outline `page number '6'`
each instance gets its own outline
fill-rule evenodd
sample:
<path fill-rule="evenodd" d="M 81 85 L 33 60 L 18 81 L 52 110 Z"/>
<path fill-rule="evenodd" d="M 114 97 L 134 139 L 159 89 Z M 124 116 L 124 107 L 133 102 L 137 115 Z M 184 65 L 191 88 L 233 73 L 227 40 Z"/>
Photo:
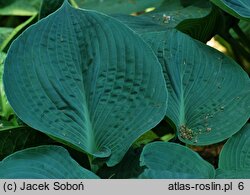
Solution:
<path fill-rule="evenodd" d="M 238 189 L 240 190 L 244 190 L 244 183 L 243 182 L 239 182 L 238 185 Z"/>

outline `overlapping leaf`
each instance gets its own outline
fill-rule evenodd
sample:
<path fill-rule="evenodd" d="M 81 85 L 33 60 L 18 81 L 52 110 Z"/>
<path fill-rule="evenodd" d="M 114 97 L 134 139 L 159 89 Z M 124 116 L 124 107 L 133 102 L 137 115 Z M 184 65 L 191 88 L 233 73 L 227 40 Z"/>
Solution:
<path fill-rule="evenodd" d="M 132 0 L 134 1 L 128 0 L 80 0 L 74 0 L 79 7 L 86 9 L 95 10 L 105 13 L 109 14 L 113 13 L 117 13 L 130 14 L 135 12 L 139 12 L 143 11 L 148 8 L 153 7 L 157 7 L 165 0 Z"/>
<path fill-rule="evenodd" d="M 250 171 L 248 170 L 241 170 L 235 171 L 237 170 L 231 170 L 217 169 L 216 172 L 216 179 L 249 179 L 250 177 Z"/>
<path fill-rule="evenodd" d="M 213 166 L 204 160 L 196 153 L 190 149 L 184 146 L 178 144 L 167 142 L 155 142 L 153 143 L 147 144 L 144 148 L 140 158 L 140 165 L 145 167 L 144 172 L 140 176 L 140 178 L 149 179 L 162 179 L 164 178 L 169 179 L 206 178 L 213 178 L 215 174 L 215 170 L 214 170 Z"/>
<path fill-rule="evenodd" d="M 234 16 L 237 18 L 246 20 L 250 21 L 250 1 L 248 0 L 211 0 L 211 1 L 225 11 Z"/>
<path fill-rule="evenodd" d="M 250 124 L 246 124 L 242 129 L 230 138 L 229 139 L 223 147 L 219 157 L 219 173 L 221 173 L 217 175 L 223 175 L 221 174 L 228 176 L 225 178 L 239 178 L 243 177 L 246 178 L 250 178 L 250 156 L 248 155 L 250 152 L 250 139 L 249 141 L 250 133 Z"/>
<path fill-rule="evenodd" d="M 152 47 L 162 65 L 168 89 L 170 93 L 169 104 L 166 116 L 173 121 L 177 128 L 179 138 L 186 143 L 201 145 L 205 145 L 215 143 L 223 140 L 229 137 L 241 129 L 248 119 L 250 114 L 250 107 L 249 100 L 250 96 L 249 81 L 248 75 L 235 62 L 216 50 L 194 40 L 188 36 L 178 31 L 173 30 L 171 31 L 144 34 L 143 37 Z"/>
<path fill-rule="evenodd" d="M 201 0 L 201 1 L 197 0 L 192 3 L 185 6 L 181 3 L 181 0 L 166 0 L 159 8 L 154 11 L 144 15 L 148 16 L 152 22 L 162 25 L 164 25 L 168 28 L 173 28 L 177 26 L 180 22 L 184 22 L 187 19 L 192 19 L 201 18 L 206 16 L 210 13 L 211 9 L 209 2 L 205 0 Z"/>
<path fill-rule="evenodd" d="M 217 18 L 220 17 L 220 13 L 217 8 L 212 7 L 208 0 L 197 0 L 190 2 L 184 2 L 183 4 L 181 0 L 168 0 L 163 3 L 159 8 L 152 12 L 147 13 L 139 16 L 132 16 L 120 14 L 111 15 L 121 21 L 140 34 L 150 32 L 163 31 L 167 29 L 171 29 L 176 28 L 181 31 L 185 33 L 190 35 L 190 36 L 203 42 L 206 42 L 212 38 L 217 32 L 218 25 L 222 26 L 223 20 L 218 22 Z"/>
<path fill-rule="evenodd" d="M 60 9 L 31 27 L 20 36 L 12 45 L 7 55 L 4 72 L 4 81 L 6 93 L 9 101 L 14 110 L 21 119 L 30 126 L 89 153 L 97 157 L 110 157 L 107 163 L 111 166 L 117 164 L 122 158 L 132 143 L 141 135 L 156 125 L 163 117 L 166 111 L 167 91 L 160 64 L 150 48 L 139 36 L 118 21 L 97 12 L 74 9 L 66 1 Z"/>
<path fill-rule="evenodd" d="M 69 154 L 64 148 L 57 146 L 38 146 L 40 147 L 29 148 L 12 154 L 4 159 L 0 163 L 0 178 L 5 179 L 97 179 L 100 178 L 88 170 L 83 168 L 75 161 L 71 158 Z"/>

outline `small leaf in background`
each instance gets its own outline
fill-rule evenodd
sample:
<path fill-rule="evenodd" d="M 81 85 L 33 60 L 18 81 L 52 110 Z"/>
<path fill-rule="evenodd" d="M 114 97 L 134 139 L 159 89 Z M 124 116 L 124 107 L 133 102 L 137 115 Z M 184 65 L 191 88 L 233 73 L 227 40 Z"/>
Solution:
<path fill-rule="evenodd" d="M 9 1 L 4 0 L 0 0 L 0 16 L 7 16 L 11 15 L 20 16 L 32 16 L 37 14 L 42 0 L 7 0 Z"/>
<path fill-rule="evenodd" d="M 141 35 L 145 41 L 149 43 L 156 54 L 163 68 L 163 72 L 165 77 L 168 90 L 170 94 L 168 108 L 166 115 L 177 127 L 179 139 L 187 144 L 200 145 L 204 145 L 213 144 L 225 140 L 241 129 L 248 119 L 250 115 L 250 107 L 249 102 L 250 96 L 249 77 L 238 64 L 223 54 L 208 46 L 197 41 L 182 33 L 175 30 L 169 30 L 165 32 L 149 33 Z"/>
<path fill-rule="evenodd" d="M 23 125 L 21 123 L 20 125 L 17 118 L 14 114 L 14 112 L 9 103 L 5 94 L 3 84 L 2 78 L 4 66 L 4 61 L 6 57 L 6 54 L 2 52 L 0 52 L 0 132 L 6 130 L 19 127 Z"/>
<path fill-rule="evenodd" d="M 35 22 L 39 11 L 42 0 L 11 0 L 13 1 L 0 0 L 0 22 L 1 20 L 0 27 L 0 51 L 2 51 L 7 52 L 10 45 L 12 41 L 16 38 L 30 25 Z M 6 38 L 1 37 L 1 31 L 2 31 L 7 28 L 8 28 L 12 29 L 10 33 L 6 34 L 4 34 Z"/>
<path fill-rule="evenodd" d="M 215 0 L 211 0 L 212 2 L 223 10 L 237 18 L 245 20 L 250 21 L 250 1 L 248 0 Z"/>
<path fill-rule="evenodd" d="M 6 97 L 4 90 L 2 77 L 3 75 L 4 65 L 4 61 L 6 57 L 6 54 L 2 52 L 0 52 L 0 120 L 3 120 L 8 121 L 10 116 L 14 114 L 14 112 L 10 105 L 9 104 Z"/>
<path fill-rule="evenodd" d="M 0 27 L 0 46 L 8 36 L 13 32 L 13 28 L 5 27 Z"/>
<path fill-rule="evenodd" d="M 217 175 L 221 178 L 246 178 L 250 179 L 250 156 L 248 155 L 250 152 L 250 139 L 249 141 L 250 133 L 250 124 L 248 123 L 238 132 L 230 138 L 228 139 L 226 143 L 223 147 L 219 157 L 219 164 L 218 168 L 219 168 Z"/>
<path fill-rule="evenodd" d="M 146 145 L 143 150 L 140 159 L 140 165 L 144 167 L 144 172 L 140 176 L 140 178 L 149 179 L 175 179 L 196 178 L 214 178 L 215 172 L 213 166 L 201 158 L 197 153 L 186 147 L 175 143 L 165 142 L 155 142 Z"/>
<path fill-rule="evenodd" d="M 16 152 L 7 157 L 0 162 L 0 178 L 5 179 L 58 179 L 98 179 L 99 177 L 93 173 L 88 170 L 81 167 L 77 162 L 72 159 L 67 151 L 63 148 L 59 146 L 40 146 L 38 147 L 30 148 Z"/>
<path fill-rule="evenodd" d="M 96 157 L 104 158 L 109 157 L 107 164 L 112 166 L 118 163 L 132 144 L 136 139 L 159 123 L 166 113 L 167 91 L 161 66 L 150 47 L 136 34 L 124 25 L 110 17 L 99 13 L 85 10 L 75 9 L 66 2 L 60 9 L 32 26 L 14 41 L 10 48 L 5 62 L 4 77 L 5 90 L 9 101 L 17 115 L 29 126 L 56 138 L 62 142 L 71 145 Z"/>

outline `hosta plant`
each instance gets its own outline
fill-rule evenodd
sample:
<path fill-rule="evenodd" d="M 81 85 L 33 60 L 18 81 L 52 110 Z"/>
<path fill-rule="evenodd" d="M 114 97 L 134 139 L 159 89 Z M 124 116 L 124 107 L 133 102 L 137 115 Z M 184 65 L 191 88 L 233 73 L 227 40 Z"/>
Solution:
<path fill-rule="evenodd" d="M 250 51 L 247 25 L 249 21 L 250 3 L 244 0 L 236 1 L 196 0 L 187 2 L 182 0 L 126 1 L 109 0 L 105 1 L 30 0 L 15 0 L 7 3 L 0 0 L 0 63 L 1 67 L 0 100 L 0 178 L 85 178 L 89 179 L 108 178 L 137 178 L 143 179 L 166 178 L 170 179 L 187 178 L 250 178 L 250 159 L 248 155 L 250 126 L 247 122 L 250 115 L 250 99 L 249 62 Z M 210 160 L 199 150 L 209 146 L 213 148 L 224 146 L 219 153 L 218 163 Z M 225 54 L 205 44 L 214 36 L 230 51 Z"/>

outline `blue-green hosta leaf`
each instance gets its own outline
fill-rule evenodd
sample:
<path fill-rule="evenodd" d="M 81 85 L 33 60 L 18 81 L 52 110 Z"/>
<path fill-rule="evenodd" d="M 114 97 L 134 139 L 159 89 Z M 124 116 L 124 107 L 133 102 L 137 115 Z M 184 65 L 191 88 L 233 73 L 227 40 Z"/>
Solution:
<path fill-rule="evenodd" d="M 140 165 L 145 167 L 145 171 L 140 175 L 140 178 L 146 178 L 151 179 L 160 178 L 158 179 L 167 178 L 177 179 L 192 178 L 213 178 L 215 174 L 215 171 L 212 165 L 207 162 L 200 157 L 197 153 L 186 147 L 181 145 L 169 142 L 156 142 L 147 144 L 144 148 L 140 158 Z"/>
<path fill-rule="evenodd" d="M 0 178 L 5 179 L 97 179 L 100 178 L 93 173 L 86 169 L 82 167 L 75 161 L 71 158 L 69 154 L 64 148 L 57 146 L 40 146 L 38 147 L 30 148 L 16 152 L 7 157 L 0 162 Z"/>
<path fill-rule="evenodd" d="M 105 13 L 109 14 L 116 13 L 131 14 L 131 13 L 144 11 L 146 9 L 152 7 L 158 7 L 165 0 L 74 0 L 78 6 L 85 9 L 96 10 Z"/>
<path fill-rule="evenodd" d="M 211 0 L 213 3 L 225 11 L 237 18 L 246 20 L 250 21 L 250 1 L 248 0 Z"/>
<path fill-rule="evenodd" d="M 64 143 L 68 143 L 97 157 L 110 157 L 107 163 L 111 166 L 117 164 L 122 158 L 132 143 L 141 135 L 156 125 L 163 117 L 166 111 L 167 91 L 160 64 L 149 46 L 136 34 L 124 25 L 110 17 L 96 12 L 72 8 L 67 2 L 60 9 L 34 25 L 22 34 L 12 45 L 7 55 L 4 72 L 4 81 L 7 97 L 14 110 L 23 121 L 32 127 L 59 139 Z"/>
<path fill-rule="evenodd" d="M 232 170 L 216 169 L 216 177 L 214 178 L 219 179 L 250 179 L 250 170 L 242 170 L 240 171 Z"/>
<path fill-rule="evenodd" d="M 184 142 L 189 144 L 204 145 L 215 143 L 226 139 L 241 129 L 248 119 L 250 114 L 250 109 L 249 100 L 250 96 L 249 79 L 247 74 L 243 71 L 239 65 L 225 55 L 206 45 L 194 40 L 188 36 L 175 30 L 163 32 L 143 34 L 143 38 L 149 43 L 161 62 L 169 93 L 170 93 L 168 110 L 166 115 L 173 121 L 177 128 L 179 138 Z"/>
<path fill-rule="evenodd" d="M 168 28 L 164 25 L 158 24 L 153 21 L 148 17 L 143 15 L 144 16 L 134 16 L 122 14 L 112 14 L 111 16 L 117 19 L 128 26 L 129 27 L 139 34 L 140 34 L 151 32 L 164 31 Z"/>
<path fill-rule="evenodd" d="M 250 139 L 249 141 L 250 133 L 250 124 L 246 124 L 242 129 L 230 138 L 227 141 L 223 147 L 219 157 L 219 164 L 220 174 L 227 175 L 227 178 L 233 177 L 231 178 L 238 177 L 250 178 Z M 234 174 L 235 172 L 235 176 L 233 176 Z M 222 176 L 219 177 L 222 178 Z"/>

